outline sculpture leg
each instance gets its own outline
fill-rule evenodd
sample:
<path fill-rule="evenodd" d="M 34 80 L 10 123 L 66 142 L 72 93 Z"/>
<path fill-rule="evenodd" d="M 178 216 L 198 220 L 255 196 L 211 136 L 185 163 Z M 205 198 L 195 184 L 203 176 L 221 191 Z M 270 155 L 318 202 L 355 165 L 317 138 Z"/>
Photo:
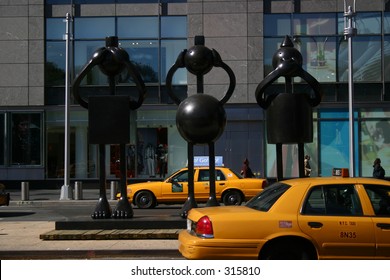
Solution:
<path fill-rule="evenodd" d="M 100 179 L 100 192 L 99 199 L 94 211 L 91 215 L 93 219 L 99 219 L 110 218 L 111 216 L 111 208 L 108 202 L 106 194 L 106 180 L 105 159 L 105 145 L 103 144 L 99 144 L 99 151 Z"/>
<path fill-rule="evenodd" d="M 126 158 L 125 153 L 126 145 L 124 144 L 120 144 L 120 171 L 121 176 L 120 181 L 121 196 L 114 211 L 112 215 L 113 218 L 132 218 L 134 213 L 130 203 L 129 202 L 127 198 L 127 181 L 126 162 Z"/>
<path fill-rule="evenodd" d="M 194 168 L 193 143 L 188 142 L 187 149 L 188 147 L 188 197 L 182 208 L 180 212 L 180 216 L 183 218 L 186 218 L 189 210 L 193 208 L 197 208 L 197 204 L 195 200 L 194 187 Z"/>
<path fill-rule="evenodd" d="M 282 145 L 281 143 L 277 143 L 276 145 L 276 149 L 277 167 L 277 180 L 280 181 L 283 179 L 283 158 L 282 149 Z"/>
<path fill-rule="evenodd" d="M 209 194 L 209 198 L 206 204 L 206 206 L 219 206 L 219 204 L 216 197 L 216 192 L 215 163 L 215 154 L 214 143 L 209 143 L 209 172 L 210 182 L 209 180 L 210 187 Z"/>

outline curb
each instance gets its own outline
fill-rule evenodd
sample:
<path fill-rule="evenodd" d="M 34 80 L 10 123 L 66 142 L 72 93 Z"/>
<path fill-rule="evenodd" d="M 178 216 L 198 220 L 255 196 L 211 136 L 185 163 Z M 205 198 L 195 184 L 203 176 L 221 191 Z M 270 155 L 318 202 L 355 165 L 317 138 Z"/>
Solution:
<path fill-rule="evenodd" d="M 157 249 L 150 250 L 146 249 L 142 250 L 138 249 L 132 250 L 73 250 L 69 251 L 63 250 L 48 250 L 26 251 L 20 251 L 16 250 L 12 251 L 0 251 L 0 260 L 54 260 L 75 259 L 116 259 L 114 258 L 121 259 L 184 259 L 177 249 L 163 249 L 155 250 Z"/>
<path fill-rule="evenodd" d="M 47 240 L 117 240 L 152 239 L 178 239 L 178 234 L 184 229 L 129 229 L 127 230 L 53 230 L 46 233 L 40 235 L 40 239 Z"/>

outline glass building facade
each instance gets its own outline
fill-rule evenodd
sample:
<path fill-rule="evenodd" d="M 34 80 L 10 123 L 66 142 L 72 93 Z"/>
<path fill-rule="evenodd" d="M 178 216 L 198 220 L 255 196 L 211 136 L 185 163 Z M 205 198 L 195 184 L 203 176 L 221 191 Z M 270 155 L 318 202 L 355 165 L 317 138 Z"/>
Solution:
<path fill-rule="evenodd" d="M 0 23 L 4 31 L 0 31 L 0 49 L 12 48 L 16 54 L 0 53 L 0 117 L 0 181 L 33 180 L 61 180 L 64 175 L 64 122 L 66 51 L 65 33 L 66 29 L 65 14 L 71 12 L 69 74 L 73 80 L 97 49 L 104 46 L 106 36 L 118 36 L 120 47 L 126 50 L 145 82 L 147 95 L 143 105 L 135 111 L 130 111 L 130 141 L 126 150 L 127 175 L 129 179 L 146 179 L 162 177 L 186 165 L 187 161 L 187 145 L 176 128 L 176 105 L 168 96 L 165 83 L 166 75 L 181 51 L 192 46 L 196 35 L 204 35 L 208 48 L 215 48 L 236 74 L 237 84 L 234 94 L 226 105 L 227 124 L 224 132 L 215 144 L 216 155 L 221 156 L 225 165 L 239 172 L 243 161 L 248 156 L 253 171 L 258 177 L 276 178 L 276 146 L 267 143 L 265 112 L 257 105 L 254 95 L 257 84 L 273 70 L 272 57 L 286 35 L 291 37 L 295 46 L 303 54 L 303 68 L 321 83 L 324 93 L 322 103 L 313 109 L 314 141 L 305 145 L 305 153 L 311 155 L 312 176 L 329 176 L 333 167 L 349 167 L 348 72 L 348 47 L 344 35 L 344 19 L 342 2 L 330 0 L 325 8 L 320 1 L 254 1 L 248 0 L 226 1 L 174 0 L 104 0 L 86 1 L 42 0 L 23 5 L 3 4 Z M 379 156 L 385 169 L 390 170 L 390 127 L 390 77 L 389 73 L 390 35 L 390 10 L 386 0 L 376 0 L 369 4 L 360 3 L 356 19 L 357 34 L 353 39 L 355 175 L 371 177 L 373 160 Z M 98 147 L 88 142 L 88 112 L 72 98 L 70 109 L 70 175 L 73 180 L 98 180 Z M 96 66 L 82 81 L 80 91 L 82 96 L 105 95 L 109 88 L 107 78 Z M 182 99 L 196 92 L 196 78 L 181 68 L 173 77 L 173 91 Z M 205 93 L 221 98 L 229 82 L 219 68 L 205 76 Z M 283 145 L 284 177 L 298 177 L 297 145 Z M 107 178 L 119 178 L 119 146 L 106 145 Z M 125 72 L 117 77 L 116 85 L 118 94 L 136 95 L 136 87 Z M 293 88 L 296 92 L 311 91 L 306 82 L 294 77 Z M 268 89 L 277 92 L 284 92 L 284 80 L 280 79 Z M 195 156 L 208 155 L 208 146 L 195 146 Z M 159 147 L 163 148 L 166 165 L 159 163 Z"/>

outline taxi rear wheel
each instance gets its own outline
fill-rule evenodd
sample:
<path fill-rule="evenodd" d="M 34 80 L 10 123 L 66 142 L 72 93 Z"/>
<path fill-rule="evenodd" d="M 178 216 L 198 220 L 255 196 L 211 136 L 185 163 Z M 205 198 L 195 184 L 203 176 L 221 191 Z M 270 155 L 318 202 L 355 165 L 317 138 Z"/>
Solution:
<path fill-rule="evenodd" d="M 243 201 L 243 195 L 237 190 L 228 190 L 223 196 L 223 203 L 226 205 L 241 205 Z"/>
<path fill-rule="evenodd" d="M 156 200 L 153 194 L 149 191 L 142 191 L 137 194 L 135 199 L 135 203 L 138 208 L 146 209 L 147 208 L 154 208 L 156 205 Z"/>
<path fill-rule="evenodd" d="M 272 260 L 311 260 L 316 259 L 316 255 L 314 250 L 308 246 L 305 242 L 301 242 L 300 240 L 280 240 L 275 242 L 271 242 L 259 255 L 259 259 Z"/>

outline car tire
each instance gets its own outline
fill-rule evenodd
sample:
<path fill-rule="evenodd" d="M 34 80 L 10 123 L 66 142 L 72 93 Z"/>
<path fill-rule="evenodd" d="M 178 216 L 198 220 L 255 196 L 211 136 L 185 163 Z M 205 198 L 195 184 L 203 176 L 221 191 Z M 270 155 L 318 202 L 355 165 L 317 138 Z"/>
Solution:
<path fill-rule="evenodd" d="M 260 254 L 259 259 L 268 260 L 311 260 L 316 259 L 315 252 L 308 247 L 304 242 L 300 242 L 296 240 L 285 240 L 279 241 L 273 243 L 269 246 Z"/>
<path fill-rule="evenodd" d="M 139 208 L 143 209 L 154 208 L 156 205 L 156 200 L 154 194 L 149 191 L 140 191 L 140 192 L 136 194 L 135 201 L 135 205 Z"/>
<path fill-rule="evenodd" d="M 233 205 L 241 205 L 243 201 L 243 195 L 237 190 L 228 190 L 223 196 L 223 201 L 224 205 L 228 206 Z"/>

